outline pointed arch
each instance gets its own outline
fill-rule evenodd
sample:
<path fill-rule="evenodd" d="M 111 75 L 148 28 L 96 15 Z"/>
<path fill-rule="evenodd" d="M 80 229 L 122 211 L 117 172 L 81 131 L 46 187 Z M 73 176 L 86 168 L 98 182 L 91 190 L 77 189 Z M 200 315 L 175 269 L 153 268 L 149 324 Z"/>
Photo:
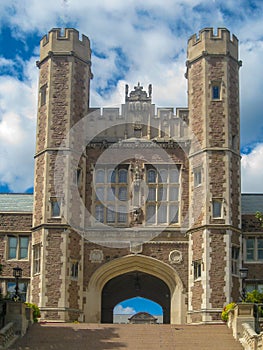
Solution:
<path fill-rule="evenodd" d="M 170 291 L 170 301 L 171 317 L 170 319 L 172 324 L 181 324 L 186 322 L 186 311 L 185 294 L 182 282 L 176 271 L 169 265 L 156 259 L 142 255 L 129 255 L 114 260 L 105 264 L 96 270 L 90 279 L 86 294 L 86 303 L 84 311 L 85 315 L 85 321 L 99 323 L 101 318 L 101 296 L 102 290 L 106 283 L 113 278 L 132 271 L 140 271 L 154 276 L 166 283 Z"/>

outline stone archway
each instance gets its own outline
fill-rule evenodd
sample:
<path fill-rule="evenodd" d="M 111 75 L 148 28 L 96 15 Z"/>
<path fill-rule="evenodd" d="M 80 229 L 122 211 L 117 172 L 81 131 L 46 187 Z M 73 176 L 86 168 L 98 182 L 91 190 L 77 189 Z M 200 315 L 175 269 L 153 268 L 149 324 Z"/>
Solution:
<path fill-rule="evenodd" d="M 186 312 L 185 295 L 182 282 L 177 273 L 171 266 L 156 259 L 141 255 L 130 255 L 113 260 L 103 265 L 95 271 L 90 280 L 86 294 L 86 303 L 84 308 L 85 322 L 98 323 L 101 321 L 102 311 L 102 307 L 101 302 L 103 289 L 107 282 L 118 276 L 123 275 L 127 273 L 136 271 L 153 276 L 163 281 L 168 286 L 170 293 L 170 323 L 175 324 L 181 324 L 186 323 Z"/>
<path fill-rule="evenodd" d="M 162 280 L 150 274 L 138 271 L 132 271 L 113 278 L 107 282 L 103 288 L 102 292 L 101 323 L 113 323 L 113 310 L 116 305 L 122 301 L 139 296 L 154 301 L 162 307 L 163 313 L 163 323 L 170 324 L 170 291 L 166 283 Z"/>

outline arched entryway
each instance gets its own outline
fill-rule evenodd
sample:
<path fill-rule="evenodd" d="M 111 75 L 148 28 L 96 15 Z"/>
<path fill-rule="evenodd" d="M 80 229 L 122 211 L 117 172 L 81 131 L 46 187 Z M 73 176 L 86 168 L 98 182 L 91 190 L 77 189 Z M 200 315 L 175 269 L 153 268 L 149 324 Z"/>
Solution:
<path fill-rule="evenodd" d="M 167 285 L 170 293 L 170 323 L 175 324 L 182 324 L 186 322 L 186 311 L 185 294 L 182 282 L 177 273 L 170 265 L 153 258 L 145 256 L 141 255 L 130 255 L 116 259 L 103 265 L 95 271 L 90 280 L 86 294 L 86 302 L 84 308 L 84 316 L 85 322 L 100 323 L 102 318 L 102 293 L 104 288 L 108 282 L 116 277 L 131 273 L 137 272 L 143 274 L 146 276 L 153 276 Z"/>
<path fill-rule="evenodd" d="M 170 290 L 166 283 L 159 278 L 149 274 L 139 271 L 132 271 L 113 278 L 106 283 L 102 290 L 101 309 L 101 323 L 113 323 L 113 310 L 116 304 L 124 300 L 139 296 L 153 301 L 159 304 L 163 310 L 163 323 L 170 323 Z"/>

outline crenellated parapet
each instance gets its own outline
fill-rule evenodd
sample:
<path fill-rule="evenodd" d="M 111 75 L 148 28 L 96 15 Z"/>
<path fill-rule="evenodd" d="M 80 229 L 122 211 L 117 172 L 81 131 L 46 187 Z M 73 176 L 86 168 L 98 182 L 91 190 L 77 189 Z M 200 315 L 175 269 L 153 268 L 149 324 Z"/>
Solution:
<path fill-rule="evenodd" d="M 88 37 L 83 34 L 81 41 L 79 37 L 79 32 L 75 29 L 67 28 L 63 31 L 59 28 L 53 28 L 49 33 L 42 38 L 40 42 L 40 61 L 38 64 L 51 55 L 72 55 L 76 56 L 88 64 L 90 62 L 91 56 L 90 41 Z"/>
<path fill-rule="evenodd" d="M 188 63 L 204 55 L 228 55 L 237 60 L 238 60 L 238 40 L 235 35 L 230 36 L 230 32 L 225 28 L 218 28 L 217 33 L 215 35 L 213 28 L 205 28 L 199 31 L 199 37 L 195 34 L 190 37 L 188 41 Z"/>

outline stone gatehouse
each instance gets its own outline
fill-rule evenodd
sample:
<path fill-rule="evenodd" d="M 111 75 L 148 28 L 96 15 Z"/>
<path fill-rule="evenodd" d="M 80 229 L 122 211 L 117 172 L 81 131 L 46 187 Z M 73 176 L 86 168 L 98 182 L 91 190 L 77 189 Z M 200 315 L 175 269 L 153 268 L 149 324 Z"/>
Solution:
<path fill-rule="evenodd" d="M 64 34 L 58 29 L 53 29 L 40 41 L 39 90 L 35 161 L 34 194 L 0 194 L 0 252 L 2 267 L 1 281 L 3 293 L 12 292 L 14 285 L 12 268 L 18 266 L 24 270 L 20 283 L 21 296 L 39 305 L 43 319 L 56 321 L 113 322 L 113 307 L 124 300 L 137 296 L 145 297 L 156 302 L 162 307 L 164 323 L 189 323 L 212 322 L 219 319 L 222 307 L 233 300 L 239 299 L 242 286 L 238 270 L 243 266 L 248 267 L 247 289 L 263 288 L 263 231 L 255 216 L 256 210 L 263 210 L 263 195 L 240 194 L 240 159 L 239 72 L 238 39 L 226 29 L 220 27 L 216 35 L 211 28 L 205 28 L 188 40 L 186 70 L 188 85 L 188 108 L 157 107 L 153 104 L 151 83 L 146 89 L 139 83 L 132 89 L 126 84 L 121 107 L 94 108 L 90 106 L 91 52 L 89 39 L 74 29 L 65 29 Z"/>

